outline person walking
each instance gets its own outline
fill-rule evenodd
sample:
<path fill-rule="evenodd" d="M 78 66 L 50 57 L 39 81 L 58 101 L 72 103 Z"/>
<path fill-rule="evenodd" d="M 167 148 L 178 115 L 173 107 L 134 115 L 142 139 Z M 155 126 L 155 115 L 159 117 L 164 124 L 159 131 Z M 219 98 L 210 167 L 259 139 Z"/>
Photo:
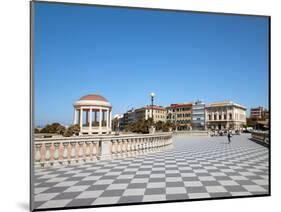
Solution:
<path fill-rule="evenodd" d="M 232 143 L 231 142 L 231 139 L 232 135 L 230 130 L 229 130 L 227 135 L 228 139 L 228 144 Z"/>

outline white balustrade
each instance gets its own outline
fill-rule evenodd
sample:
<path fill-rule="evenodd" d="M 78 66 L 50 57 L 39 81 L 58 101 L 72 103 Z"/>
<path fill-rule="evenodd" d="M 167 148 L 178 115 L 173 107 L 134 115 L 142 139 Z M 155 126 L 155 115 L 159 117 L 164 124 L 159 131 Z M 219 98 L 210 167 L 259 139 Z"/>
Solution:
<path fill-rule="evenodd" d="M 138 135 L 130 135 L 108 136 L 88 136 L 52 138 L 37 138 L 34 142 L 34 157 L 35 165 L 43 167 L 56 165 L 78 164 L 85 162 L 100 160 L 115 159 L 113 158 L 128 157 L 153 152 L 161 148 L 159 147 L 167 146 L 172 144 L 172 133 L 154 133 L 156 134 Z"/>

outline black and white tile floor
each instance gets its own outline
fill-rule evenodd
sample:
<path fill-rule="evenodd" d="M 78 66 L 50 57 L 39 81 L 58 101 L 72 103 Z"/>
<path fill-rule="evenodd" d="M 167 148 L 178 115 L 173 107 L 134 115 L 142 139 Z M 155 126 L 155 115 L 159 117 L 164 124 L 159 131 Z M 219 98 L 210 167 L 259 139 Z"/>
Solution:
<path fill-rule="evenodd" d="M 34 194 L 35 208 L 49 208 L 83 206 L 107 204 L 136 203 L 142 202 L 204 198 L 257 195 L 258 194 L 268 194 L 268 149 L 249 140 L 247 135 L 242 135 L 238 136 L 234 136 L 231 144 L 227 144 L 227 137 L 194 137 L 180 136 L 173 138 L 174 144 L 174 148 L 166 151 L 144 155 L 133 158 L 118 159 L 109 161 L 101 161 L 94 163 L 86 163 L 78 166 L 58 167 L 39 169 L 35 170 L 34 188 Z"/>

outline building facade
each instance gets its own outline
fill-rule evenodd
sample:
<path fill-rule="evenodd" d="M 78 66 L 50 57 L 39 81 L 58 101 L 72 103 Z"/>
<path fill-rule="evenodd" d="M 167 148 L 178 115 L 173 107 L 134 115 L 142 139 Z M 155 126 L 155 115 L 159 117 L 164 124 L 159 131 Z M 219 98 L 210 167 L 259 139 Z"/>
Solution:
<path fill-rule="evenodd" d="M 121 129 L 123 130 L 124 129 L 130 124 L 136 121 L 135 114 L 135 110 L 132 108 L 133 109 L 129 110 L 125 113 L 123 115 L 121 122 L 121 127 L 122 125 Z"/>
<path fill-rule="evenodd" d="M 124 128 L 123 118 L 123 114 L 116 114 L 113 119 L 112 122 L 112 131 L 117 132 L 122 131 Z"/>
<path fill-rule="evenodd" d="M 267 109 L 263 107 L 259 106 L 260 107 L 252 108 L 250 110 L 250 117 L 253 118 L 260 119 L 265 120 L 263 119 L 268 119 L 269 114 L 268 113 Z"/>
<path fill-rule="evenodd" d="M 166 120 L 166 111 L 164 107 L 153 105 L 155 106 L 148 106 L 136 109 L 134 115 L 135 120 L 146 120 L 150 118 L 152 118 L 152 109 L 153 111 L 153 120 L 155 123 L 159 121 L 165 122 Z"/>
<path fill-rule="evenodd" d="M 246 107 L 243 106 L 238 104 L 231 101 L 223 101 L 225 102 L 220 102 L 212 103 L 206 106 L 205 107 L 206 121 L 206 125 L 208 129 L 219 130 L 229 129 L 236 130 L 242 130 L 243 126 L 246 125 Z"/>
<path fill-rule="evenodd" d="M 192 103 L 180 103 L 178 104 L 171 104 L 170 106 L 166 107 L 166 120 L 172 122 L 170 123 L 174 123 L 176 126 L 176 130 L 190 130 L 192 125 L 191 123 L 192 111 Z"/>
<path fill-rule="evenodd" d="M 204 130 L 205 128 L 205 103 L 202 102 L 202 101 L 196 100 L 192 105 L 192 129 L 197 130 Z"/>

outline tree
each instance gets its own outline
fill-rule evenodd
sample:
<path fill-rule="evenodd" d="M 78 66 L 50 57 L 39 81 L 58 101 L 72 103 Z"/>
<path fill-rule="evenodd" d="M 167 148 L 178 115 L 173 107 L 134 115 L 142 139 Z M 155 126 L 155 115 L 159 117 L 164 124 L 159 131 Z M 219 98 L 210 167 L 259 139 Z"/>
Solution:
<path fill-rule="evenodd" d="M 156 122 L 155 127 L 157 132 L 158 131 L 163 130 L 164 126 L 165 123 L 161 121 L 157 121 L 159 122 Z"/>
<path fill-rule="evenodd" d="M 40 133 L 40 130 L 37 128 L 35 128 L 34 131 L 34 133 Z"/>
<path fill-rule="evenodd" d="M 255 127 L 257 125 L 257 121 L 259 121 L 255 118 L 248 118 L 246 119 L 247 127 Z"/>
<path fill-rule="evenodd" d="M 176 128 L 176 125 L 173 123 L 169 121 L 168 120 L 165 124 L 164 122 L 163 129 L 162 128 L 163 132 L 169 132 L 171 128 L 171 130 L 172 130 Z"/>
<path fill-rule="evenodd" d="M 59 123 L 53 123 L 50 125 L 48 124 L 39 132 L 44 133 L 49 133 L 60 134 L 64 132 L 65 128 L 64 126 Z"/>
<path fill-rule="evenodd" d="M 66 128 L 65 127 L 60 125 L 60 127 L 59 125 L 56 129 L 56 133 L 62 135 L 63 135 L 66 130 Z"/>
<path fill-rule="evenodd" d="M 76 124 L 77 125 L 70 125 L 65 131 L 63 135 L 63 136 L 68 137 L 75 135 L 79 135 L 80 130 L 80 126 Z"/>

